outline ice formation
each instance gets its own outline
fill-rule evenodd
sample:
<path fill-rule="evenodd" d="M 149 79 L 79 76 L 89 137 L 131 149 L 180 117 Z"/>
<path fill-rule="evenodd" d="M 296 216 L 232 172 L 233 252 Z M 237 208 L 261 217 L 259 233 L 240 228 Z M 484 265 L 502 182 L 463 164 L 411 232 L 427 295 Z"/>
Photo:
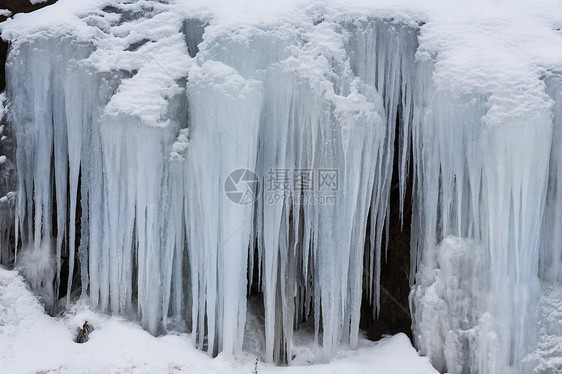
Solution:
<path fill-rule="evenodd" d="M 15 181 L 15 169 L 13 161 L 14 142 L 10 124 L 7 120 L 8 114 L 6 96 L 4 92 L 0 96 L 0 231 L 0 263 L 6 264 L 13 262 L 13 245 L 11 241 L 13 238 L 13 233 L 14 211 L 16 198 L 16 194 L 13 190 Z"/>
<path fill-rule="evenodd" d="M 174 328 L 192 331 L 196 345 L 212 354 L 234 355 L 242 350 L 247 310 L 247 295 L 256 278 L 263 296 L 266 361 L 292 361 L 293 331 L 305 320 L 314 321 L 315 343 L 322 355 L 357 346 L 361 301 L 365 292 L 377 313 L 381 262 L 384 258 L 393 165 L 398 164 L 400 203 L 403 208 L 408 177 L 413 179 L 411 303 L 415 344 L 437 369 L 454 373 L 524 373 L 533 368 L 546 373 L 558 364 L 542 354 L 560 335 L 559 326 L 547 322 L 559 294 L 550 290 L 562 282 L 562 238 L 559 233 L 561 204 L 559 178 L 562 119 L 560 79 L 546 70 L 527 69 L 530 61 L 516 58 L 505 72 L 489 61 L 481 71 L 465 73 L 463 64 L 447 66 L 460 57 L 441 36 L 438 17 L 392 17 L 384 12 L 370 16 L 330 11 L 321 6 L 258 22 L 228 19 L 199 8 L 190 12 L 178 4 L 147 1 L 106 4 L 94 1 L 82 6 L 66 4 L 68 24 L 57 32 L 53 26 L 34 29 L 18 18 L 4 27 L 5 37 L 13 41 L 7 67 L 7 97 L 17 142 L 17 201 L 14 220 L 0 218 L 1 262 L 10 263 L 9 234 L 20 247 L 16 261 L 51 308 L 64 293 L 68 303 L 78 282 L 83 296 L 101 311 L 138 317 L 143 327 L 155 335 Z M 321 189 L 273 188 L 272 172 L 336 171 L 336 183 Z M 235 170 L 251 170 L 261 179 L 259 185 L 249 184 L 241 203 L 225 192 Z"/>

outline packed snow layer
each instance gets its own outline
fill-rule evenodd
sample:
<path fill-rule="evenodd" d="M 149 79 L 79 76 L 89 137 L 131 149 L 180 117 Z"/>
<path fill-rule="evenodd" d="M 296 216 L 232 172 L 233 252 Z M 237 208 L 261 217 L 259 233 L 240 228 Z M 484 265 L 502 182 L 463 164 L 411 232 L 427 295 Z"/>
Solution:
<path fill-rule="evenodd" d="M 82 291 L 99 310 L 141 318 L 142 326 L 154 334 L 185 326 L 199 347 L 213 354 L 238 355 L 243 347 L 248 292 L 256 272 L 264 303 L 264 359 L 291 362 L 295 331 L 305 319 L 314 323 L 314 344 L 325 357 L 358 344 L 360 308 L 364 292 L 376 311 L 393 165 L 398 164 L 402 206 L 409 173 L 413 179 L 411 306 L 415 343 L 439 370 L 455 373 L 525 373 L 534 368 L 549 373 L 541 358 L 543 313 L 535 313 L 545 295 L 540 282 L 559 284 L 562 277 L 559 205 L 560 82 L 554 73 L 562 70 L 562 5 L 557 1 L 513 2 L 419 3 L 407 0 L 388 2 L 282 2 L 244 1 L 110 2 L 98 0 L 76 2 L 61 0 L 55 6 L 8 21 L 2 28 L 3 37 L 11 40 L 7 92 L 17 139 L 18 194 L 15 240 L 23 242 L 19 265 L 25 273 L 35 259 L 56 263 L 56 273 L 42 272 L 34 284 L 54 284 L 54 291 L 42 298 L 51 307 L 59 298 L 63 256 L 68 259 L 67 303 L 73 290 L 74 269 L 79 266 Z M 328 192 L 335 203 L 318 204 L 317 191 L 270 191 L 266 179 L 273 171 L 338 170 L 338 187 Z M 256 204 L 234 204 L 224 190 L 232 170 L 250 169 L 263 178 Z M 259 191 L 251 187 L 244 196 L 253 196 Z"/>
<path fill-rule="evenodd" d="M 0 358 L 3 373 L 25 374 L 42 372 L 56 374 L 105 373 L 109 374 L 132 373 L 168 374 L 173 373 L 251 373 L 255 367 L 255 358 L 246 354 L 235 360 L 220 356 L 214 360 L 193 347 L 189 334 L 174 334 L 161 337 L 153 337 L 135 324 L 118 317 L 111 317 L 94 312 L 83 302 L 78 303 L 60 317 L 51 317 L 45 314 L 43 308 L 16 271 L 10 271 L 0 268 Z M 400 334 L 374 343 L 361 338 L 358 350 L 339 353 L 330 363 L 311 366 L 276 367 L 257 362 L 258 373 L 370 373 L 375 372 L 383 374 L 436 374 L 428 359 L 419 357 L 406 336 Z M 79 344 L 74 342 L 76 331 L 86 320 L 94 327 L 87 343 Z"/>

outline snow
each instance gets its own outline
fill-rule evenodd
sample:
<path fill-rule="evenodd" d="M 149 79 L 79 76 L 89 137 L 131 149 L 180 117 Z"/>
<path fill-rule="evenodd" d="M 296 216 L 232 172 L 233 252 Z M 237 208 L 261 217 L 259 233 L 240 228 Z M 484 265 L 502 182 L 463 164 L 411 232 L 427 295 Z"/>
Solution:
<path fill-rule="evenodd" d="M 17 253 L 16 265 L 21 273 L 29 283 L 32 288 L 39 298 L 49 310 L 53 310 L 56 301 L 52 286 L 55 279 L 55 271 L 56 269 L 55 260 L 47 248 L 41 248 L 37 250 L 33 250 L 33 248 L 25 248 Z"/>
<path fill-rule="evenodd" d="M 125 373 L 237 373 L 244 374 L 251 373 L 255 364 L 254 357 L 247 355 L 232 360 L 221 355 L 213 359 L 193 347 L 192 336 L 185 334 L 172 334 L 160 337 L 153 337 L 134 323 L 119 317 L 113 317 L 97 313 L 91 310 L 86 302 L 80 301 L 62 316 L 52 317 L 46 315 L 38 300 L 31 292 L 17 272 L 0 268 L 0 360 L 3 372 L 14 374 L 43 373 L 106 373 L 110 374 Z M 432 374 L 436 372 L 429 363 L 428 359 L 419 357 L 406 336 L 399 334 L 374 343 L 362 339 L 360 347 L 356 352 L 342 352 L 329 363 L 309 366 L 275 367 L 258 362 L 258 372 L 263 374 L 274 373 L 370 373 L 374 371 L 383 374 Z M 74 342 L 76 331 L 86 320 L 94 327 L 87 343 L 79 344 Z"/>
<path fill-rule="evenodd" d="M 547 347 L 560 333 L 546 322 L 551 314 L 535 312 L 543 305 L 556 305 L 559 295 L 541 288 L 541 283 L 562 281 L 560 163 L 562 40 L 562 3 L 554 0 L 504 2 L 384 1 L 232 1 L 121 2 L 60 0 L 57 4 L 2 23 L 2 36 L 13 43 L 7 67 L 7 93 L 17 137 L 18 195 L 15 224 L 2 222 L 2 252 L 7 252 L 7 231 L 23 242 L 20 267 L 49 308 L 58 300 L 59 286 L 51 293 L 40 288 L 62 280 L 61 253 L 69 253 L 69 273 L 80 263 L 82 296 L 97 310 L 137 318 L 145 329 L 156 335 L 177 328 L 192 332 L 195 346 L 228 360 L 242 354 L 248 305 L 245 299 L 256 271 L 264 301 L 264 361 L 293 361 L 299 324 L 304 320 L 313 325 L 311 348 L 318 358 L 361 347 L 358 328 L 363 289 L 378 312 L 380 267 L 384 256 L 393 165 L 398 164 L 402 208 L 409 174 L 413 179 L 411 303 L 415 344 L 440 371 L 506 374 L 551 366 Z M 318 201 L 317 191 L 284 191 L 280 203 L 264 184 L 255 205 L 234 204 L 222 190 L 229 174 L 236 169 L 251 169 L 264 179 L 273 170 L 338 170 L 338 187 L 329 192 L 334 204 L 300 204 L 295 201 Z M 66 303 L 70 306 L 73 277 L 68 277 Z"/>
<path fill-rule="evenodd" d="M 541 285 L 541 294 L 538 312 L 541 317 L 539 324 L 539 337 L 536 351 L 533 352 L 524 360 L 534 365 L 533 370 L 540 373 L 557 373 L 562 366 L 562 296 L 560 288 L 558 284 L 544 281 Z"/>

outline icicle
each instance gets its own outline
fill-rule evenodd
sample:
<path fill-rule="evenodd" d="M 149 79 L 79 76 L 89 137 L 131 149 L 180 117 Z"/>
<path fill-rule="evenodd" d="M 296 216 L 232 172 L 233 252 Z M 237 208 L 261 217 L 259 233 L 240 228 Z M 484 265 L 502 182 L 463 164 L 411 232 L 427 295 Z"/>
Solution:
<path fill-rule="evenodd" d="M 248 249 L 252 236 L 253 210 L 252 199 L 246 201 L 243 196 L 226 196 L 225 187 L 242 188 L 242 194 L 252 187 L 246 179 L 252 176 L 244 170 L 252 171 L 255 166 L 261 91 L 261 86 L 255 81 L 244 79 L 233 70 L 220 62 L 209 61 L 191 72 L 189 85 L 190 131 L 191 145 L 186 156 L 187 163 L 186 180 L 188 247 L 191 266 L 191 281 L 193 304 L 192 329 L 199 337 L 198 345 L 202 348 L 204 334 L 208 337 L 207 350 L 211 353 L 222 351 L 229 355 L 241 350 L 246 312 L 246 286 Z"/>
<path fill-rule="evenodd" d="M 524 362 L 529 365 L 527 369 L 537 372 L 555 372 L 560 368 L 559 359 L 562 355 L 562 325 L 559 316 L 562 311 L 562 293 L 560 292 L 562 279 L 562 237 L 559 229 L 561 222 L 560 212 L 562 207 L 562 185 L 560 184 L 562 148 L 562 80 L 559 74 L 554 74 L 546 79 L 547 93 L 554 102 L 552 110 L 553 114 L 553 131 L 549 165 L 548 187 L 540 239 L 540 246 L 538 272 L 540 284 L 539 303 L 537 311 L 538 321 L 537 329 L 538 333 L 536 349 L 527 356 Z"/>
<path fill-rule="evenodd" d="M 544 220 L 541 237 L 541 246 L 539 275 L 542 280 L 553 282 L 562 282 L 562 234 L 558 228 L 562 222 L 562 218 L 560 215 L 562 212 L 562 183 L 560 183 L 560 177 L 562 174 L 562 142 L 562 80 L 559 76 L 555 76 L 547 81 L 547 92 L 554 101 L 553 112 L 553 117 L 554 125 L 549 166 L 549 179 L 546 210 Z"/>
<path fill-rule="evenodd" d="M 241 350 L 246 316 L 247 276 L 257 270 L 265 308 L 265 360 L 291 362 L 293 355 L 293 331 L 305 320 L 314 319 L 316 345 L 321 344 L 325 357 L 339 349 L 357 346 L 363 285 L 365 235 L 370 216 L 369 294 L 378 309 L 382 236 L 387 227 L 397 119 L 402 121 L 399 144 L 406 157 L 401 159 L 401 189 L 404 193 L 411 124 L 415 114 L 414 52 L 418 44 L 410 29 L 374 20 L 354 25 L 331 21 L 297 26 L 284 34 L 267 27 L 233 35 L 211 31 L 202 42 L 203 24 L 172 17 L 169 28 L 159 29 L 163 41 L 145 42 L 132 34 L 125 35 L 110 20 L 100 39 L 109 38 L 124 51 L 78 44 L 69 46 L 56 69 L 48 64 L 37 72 L 35 84 L 19 103 L 20 108 L 44 97 L 51 101 L 40 104 L 56 113 L 48 126 L 36 126 L 30 135 L 44 134 L 26 141 L 27 133 L 22 133 L 19 218 L 23 243 L 34 241 L 51 243 L 40 236 L 52 232 L 47 219 L 53 206 L 51 174 L 55 176 L 54 190 L 57 203 L 56 259 L 68 252 L 69 271 L 67 302 L 71 299 L 76 252 L 80 261 L 82 292 L 100 310 L 117 313 L 137 313 L 143 326 L 154 334 L 189 323 L 197 345 L 211 353 L 235 354 Z M 242 175 L 238 169 L 256 173 L 261 185 L 244 190 L 249 201 L 232 202 L 237 182 Z M 149 17 L 133 16 L 141 23 L 154 23 L 171 16 L 157 11 Z M 46 51 L 41 47 L 22 49 L 27 61 Z M 311 188 L 295 185 L 296 173 L 304 173 Z M 279 175 L 289 179 L 276 191 Z M 54 155 L 55 164 L 37 166 Z M 253 269 L 253 251 L 257 251 L 258 269 Z M 72 47 L 82 51 L 71 60 Z M 57 100 L 44 92 L 59 92 Z M 254 49 L 264 52 L 248 59 Z M 137 56 L 132 68 L 129 54 Z M 252 194 L 260 192 L 255 203 Z M 153 48 L 160 56 L 148 53 Z"/>
<path fill-rule="evenodd" d="M 482 97 L 437 91 L 433 93 L 427 116 L 414 131 L 414 147 L 418 196 L 415 211 L 417 247 L 422 251 L 418 256 L 417 286 L 413 289 L 411 297 L 416 344 L 430 357 L 437 369 L 460 373 L 468 370 L 475 373 L 504 373 L 520 366 L 521 361 L 533 346 L 536 318 L 533 311 L 537 304 L 538 290 L 538 230 L 544 205 L 551 124 L 546 111 L 537 109 L 523 113 L 508 109 L 512 103 L 501 94 Z M 548 102 L 542 98 L 527 97 L 546 109 Z"/>
<path fill-rule="evenodd" d="M 279 25 L 235 26 L 237 32 L 176 15 L 167 4 L 150 2 L 154 7 L 116 3 L 109 14 L 102 10 L 82 21 L 93 36 L 87 42 L 54 37 L 16 43 L 8 65 L 8 89 L 17 139 L 18 196 L 15 205 L 15 238 L 23 246 L 17 262 L 52 309 L 65 285 L 68 304 L 74 290 L 75 258 L 79 258 L 82 293 L 99 310 L 136 316 L 153 335 L 174 328 L 191 330 L 197 345 L 211 354 L 235 355 L 243 346 L 248 278 L 257 273 L 264 300 L 265 360 L 291 362 L 294 351 L 293 334 L 300 324 L 313 319 L 315 344 L 325 358 L 339 349 L 357 346 L 361 303 L 365 288 L 375 314 L 379 311 L 381 262 L 386 254 L 393 165 L 397 162 L 400 210 L 403 215 L 410 162 L 414 165 L 411 264 L 413 290 L 410 298 L 416 343 L 440 370 L 454 372 L 505 373 L 525 367 L 518 364 L 533 349 L 537 319 L 532 312 L 537 305 L 551 305 L 551 283 L 561 282 L 562 262 L 559 214 L 560 83 L 554 78 L 548 81 L 549 100 L 536 76 L 508 91 L 497 88 L 469 93 L 433 83 L 431 63 L 415 59 L 418 41 L 414 29 L 385 20 L 340 21 L 327 17 L 318 23 L 297 22 L 279 31 Z M 0 262 L 10 261 L 5 249 L 10 226 L 0 221 Z M 312 179 L 311 189 L 295 184 L 298 173 Z M 68 283 L 60 286 L 61 270 L 68 254 Z M 513 95 L 530 103 L 526 108 L 515 108 Z M 548 108 L 554 99 L 554 137 Z"/>

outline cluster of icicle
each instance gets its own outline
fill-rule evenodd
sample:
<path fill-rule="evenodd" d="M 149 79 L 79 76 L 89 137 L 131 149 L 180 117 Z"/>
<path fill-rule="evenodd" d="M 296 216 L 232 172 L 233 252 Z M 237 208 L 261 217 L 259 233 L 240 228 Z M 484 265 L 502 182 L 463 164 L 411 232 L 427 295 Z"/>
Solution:
<path fill-rule="evenodd" d="M 453 373 L 533 373 L 558 373 L 561 367 L 562 348 L 550 345 L 550 349 L 536 352 L 537 341 L 562 336 L 558 321 L 548 321 L 556 313 L 543 298 L 556 298 L 550 289 L 560 287 L 562 250 L 560 229 L 562 206 L 562 187 L 560 183 L 561 85 L 559 78 L 540 79 L 531 75 L 525 84 L 485 95 L 478 93 L 457 94 L 433 88 L 421 128 L 413 128 L 414 189 L 411 250 L 413 287 L 410 297 L 415 342 L 421 353 L 429 356 L 437 370 Z"/>
<path fill-rule="evenodd" d="M 112 8 L 88 21 L 93 24 L 110 23 L 112 41 L 123 49 L 110 63 L 106 49 L 71 38 L 41 38 L 14 44 L 8 65 L 8 91 L 17 133 L 18 198 L 16 230 L 21 247 L 17 262 L 48 305 L 58 301 L 62 269 L 67 272 L 66 299 L 70 301 L 78 265 L 82 292 L 99 310 L 139 317 L 144 328 L 155 334 L 186 324 L 198 346 L 210 352 L 236 353 L 242 349 L 248 291 L 257 271 L 265 308 L 265 360 L 291 360 L 292 333 L 303 320 L 315 321 L 315 340 L 326 353 L 357 345 L 363 287 L 367 287 L 373 303 L 378 303 L 382 237 L 388 214 L 397 116 L 407 119 L 400 135 L 403 173 L 407 168 L 409 126 L 413 118 L 416 35 L 410 28 L 384 21 L 324 22 L 268 28 L 242 28 L 232 33 L 208 33 L 202 43 L 203 23 L 176 19 L 165 35 L 141 35 L 123 32 L 129 21 L 122 16 L 111 25 L 111 16 L 120 9 Z M 330 189 L 331 204 L 300 204 L 318 191 L 287 190 L 282 200 L 273 202 L 266 185 L 268 172 L 275 170 L 337 170 L 337 188 Z M 231 171 L 242 168 L 251 170 L 264 179 L 255 204 L 236 204 L 225 195 L 224 182 Z M 145 24 L 160 16 L 156 11 L 152 17 L 143 14 Z M 364 265 L 366 237 L 371 239 Z M 129 66 L 141 58 L 143 66 Z M 176 33 L 180 26 L 186 36 Z"/>
<path fill-rule="evenodd" d="M 398 163 L 402 207 L 411 158 L 413 163 L 412 284 L 411 303 L 415 343 L 438 369 L 454 373 L 495 373 L 522 372 L 536 343 L 541 282 L 561 282 L 562 272 L 560 165 L 560 81 L 551 79 L 549 97 L 542 81 L 529 82 L 539 94 L 528 110 L 509 110 L 511 94 L 461 94 L 433 87 L 430 62 L 416 60 L 417 40 L 415 29 L 385 20 L 329 20 L 258 27 L 242 25 L 228 31 L 159 12 L 157 5 L 139 15 L 115 5 L 87 18 L 98 43 L 67 37 L 44 37 L 13 43 L 8 66 L 8 96 L 17 139 L 18 196 L 15 235 L 21 246 L 17 261 L 47 304 L 54 305 L 59 296 L 63 258 L 68 258 L 67 297 L 70 301 L 77 266 L 82 293 L 99 310 L 138 317 L 145 328 L 155 334 L 184 325 L 198 346 L 212 353 L 234 354 L 242 350 L 248 291 L 258 278 L 265 311 L 265 360 L 290 361 L 294 330 L 305 320 L 314 320 L 315 342 L 325 354 L 357 345 L 362 297 L 365 292 L 378 310 L 380 266 L 384 256 L 393 163 Z M 299 204 L 318 191 L 288 191 L 288 198 L 271 202 L 266 177 L 271 170 L 324 170 L 339 170 L 334 204 Z M 252 169 L 263 181 L 255 204 L 235 204 L 224 192 L 226 178 L 234 169 Z"/>

